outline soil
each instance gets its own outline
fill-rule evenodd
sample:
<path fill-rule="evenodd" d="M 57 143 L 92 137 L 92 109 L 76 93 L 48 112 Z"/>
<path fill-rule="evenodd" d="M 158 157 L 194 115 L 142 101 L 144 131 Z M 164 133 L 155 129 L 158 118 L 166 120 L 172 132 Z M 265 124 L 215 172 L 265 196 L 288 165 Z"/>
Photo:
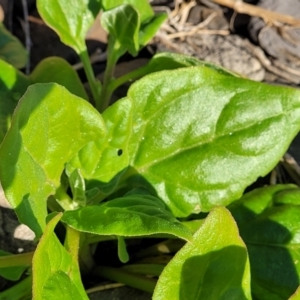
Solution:
<path fill-rule="evenodd" d="M 141 53 L 138 58 L 133 58 L 127 54 L 121 61 L 115 72 L 117 77 L 133 68 L 145 64 L 156 51 L 170 51 L 188 54 L 223 66 L 242 75 L 258 81 L 295 86 L 300 85 L 300 69 L 299 58 L 300 36 L 299 29 L 289 28 L 275 22 L 268 24 L 260 18 L 236 13 L 231 9 L 220 6 L 214 1 L 155 0 L 150 2 L 156 11 L 163 10 L 169 12 L 170 18 L 150 44 Z M 60 56 L 67 60 L 70 64 L 75 65 L 79 63 L 79 59 L 74 51 L 61 43 L 57 35 L 50 29 L 41 20 L 35 7 L 35 1 L 27 0 L 29 15 L 28 21 L 30 26 L 30 64 L 28 69 L 32 70 L 42 59 L 51 56 Z M 32 251 L 36 246 L 33 233 L 25 226 L 20 226 L 13 212 L 0 193 L 0 249 L 13 253 Z M 107 38 L 98 20 L 88 34 L 87 41 L 89 53 L 96 59 L 93 65 L 95 72 L 100 79 L 105 66 L 105 51 Z M 21 0 L 10 1 L 0 0 L 0 4 L 3 10 L 4 22 L 12 33 L 25 43 L 24 22 L 24 12 Z M 121 287 L 89 295 L 91 299 L 144 299 L 152 299 L 149 294 L 126 287 Z M 281 1 L 261 0 L 255 5 L 300 18 L 300 5 L 298 0 Z M 297 169 L 300 162 L 300 136 L 297 136 L 288 151 Z M 289 182 L 295 182 L 289 175 L 288 171 L 281 166 L 282 171 Z M 119 89 L 115 99 L 120 97 L 126 92 L 127 86 Z M 78 72 L 83 81 L 87 81 L 83 71 L 79 65 Z M 7 288 L 8 283 L 0 279 L 0 290 Z M 293 44 L 287 36 L 293 37 Z M 299 9 L 289 9 L 299 5 Z"/>

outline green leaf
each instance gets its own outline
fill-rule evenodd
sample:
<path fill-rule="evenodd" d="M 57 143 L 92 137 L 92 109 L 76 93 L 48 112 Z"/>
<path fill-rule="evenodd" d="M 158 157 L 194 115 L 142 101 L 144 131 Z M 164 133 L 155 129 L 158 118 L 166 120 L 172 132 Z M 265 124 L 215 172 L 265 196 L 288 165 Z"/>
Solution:
<path fill-rule="evenodd" d="M 0 276 L 1 276 L 6 279 L 13 281 L 18 281 L 24 272 L 28 267 L 29 266 L 17 266 L 19 267 L 14 267 L 0 268 Z M 1 250 L 0 251 L 0 256 L 3 256 L 12 255 L 11 253 Z"/>
<path fill-rule="evenodd" d="M 83 178 L 79 169 L 75 169 L 70 175 L 69 180 L 72 193 L 72 198 L 73 202 L 77 207 L 86 205 L 85 185 L 85 183 L 84 178 Z"/>
<path fill-rule="evenodd" d="M 140 16 L 141 23 L 143 23 L 153 16 L 154 14 L 153 10 L 148 0 L 102 0 L 102 7 L 104 11 L 106 11 L 122 5 L 124 4 L 128 4 L 135 8 L 139 14 Z"/>
<path fill-rule="evenodd" d="M 37 0 L 37 6 L 39 13 L 47 25 L 57 32 L 62 42 L 71 47 L 79 54 L 86 50 L 85 37 L 87 32 L 92 25 L 101 7 L 101 0 L 75 0 L 77 1 L 67 0 L 62 1 L 58 0 Z"/>
<path fill-rule="evenodd" d="M 165 13 L 161 13 L 156 15 L 155 15 L 149 20 L 148 21 L 141 25 L 141 27 L 139 31 L 139 44 L 142 46 L 144 46 L 154 37 L 156 33 L 167 18 L 169 16 Z"/>
<path fill-rule="evenodd" d="M 88 97 L 84 88 L 77 73 L 68 62 L 63 59 L 59 57 L 48 57 L 40 62 L 30 75 L 30 80 L 32 84 L 37 83 L 45 83 L 54 82 L 59 84 L 63 86 L 69 90 L 73 94 L 84 99 L 88 100 Z"/>
<path fill-rule="evenodd" d="M 54 232 L 55 227 L 61 218 L 62 214 L 61 213 L 56 216 L 48 223 L 44 233 L 38 245 L 33 258 L 33 300 L 48 300 L 59 299 L 62 295 L 64 299 L 88 299 L 81 281 L 79 269 L 77 261 L 75 261 L 71 254 L 61 245 Z"/>
<path fill-rule="evenodd" d="M 164 70 L 169 70 L 186 67 L 195 66 L 204 66 L 216 71 L 224 75 L 234 76 L 237 77 L 237 75 L 227 70 L 220 66 L 211 63 L 206 61 L 203 61 L 191 56 L 180 54 L 168 52 L 161 52 L 163 53 L 158 53 L 154 55 L 146 66 L 147 70 L 147 74 Z"/>
<path fill-rule="evenodd" d="M 37 84 L 29 87 L 15 111 L 11 126 L 0 148 L 0 180 L 7 199 L 15 210 L 21 222 L 27 224 L 39 238 L 45 226 L 46 208 L 46 201 L 48 196 L 55 193 L 60 184 L 60 178 L 65 164 L 88 142 L 105 135 L 105 129 L 101 116 L 89 103 L 68 92 L 65 88 L 53 83 L 47 84 Z"/>
<path fill-rule="evenodd" d="M 8 31 L 2 23 L 0 23 L 0 59 L 4 60 L 15 67 L 19 69 L 24 67 L 26 64 L 28 59 L 28 55 L 26 50 L 19 40 Z M 2 68 L 0 72 L 3 72 Z"/>
<path fill-rule="evenodd" d="M 79 231 L 102 235 L 115 235 L 124 237 L 149 235 L 159 233 L 170 234 L 186 240 L 191 240 L 191 234 L 189 230 L 172 216 L 172 215 L 166 208 L 162 201 L 152 196 L 142 195 L 132 195 L 126 197 L 115 199 L 102 204 L 88 206 L 72 211 L 65 211 L 61 221 L 66 223 L 71 227 Z"/>
<path fill-rule="evenodd" d="M 101 182 L 98 187 L 109 186 L 117 189 L 125 186 L 134 187 L 144 186 L 149 189 L 166 203 L 175 216 L 182 217 L 202 211 L 206 212 L 218 205 L 227 205 L 241 196 L 245 189 L 259 177 L 267 174 L 279 161 L 300 128 L 300 91 L 296 89 L 268 85 L 228 75 L 205 66 L 199 66 L 155 73 L 148 75 L 131 85 L 127 97 L 112 105 L 110 114 L 120 116 L 125 111 L 121 128 L 110 133 L 109 146 L 117 143 L 122 152 L 123 162 L 119 164 L 116 148 L 105 158 L 112 163 L 103 167 L 103 162 L 96 159 L 108 150 L 98 148 L 96 158 L 90 157 L 87 164 L 79 157 L 75 159 L 73 168 L 79 168 L 85 178 L 94 183 Z M 85 157 L 92 152 L 84 149 Z M 115 118 L 111 117 L 105 123 L 113 122 Z M 96 148 L 93 142 L 89 150 Z M 101 175 L 101 171 L 108 176 Z"/>
<path fill-rule="evenodd" d="M 122 5 L 107 11 L 103 12 L 101 16 L 101 23 L 104 29 L 109 33 L 110 43 L 112 44 L 114 55 L 118 58 L 128 51 L 131 55 L 136 56 L 139 50 L 139 43 L 138 32 L 140 24 L 140 18 L 138 13 L 133 6 L 129 5 Z"/>
<path fill-rule="evenodd" d="M 168 299 L 176 300 L 183 299 L 204 299 L 208 300 L 223 299 L 234 300 L 251 299 L 250 286 L 250 270 L 249 261 L 245 245 L 239 235 L 237 226 L 234 220 L 228 211 L 224 207 L 219 207 L 212 210 L 199 230 L 194 234 L 194 238 L 192 242 L 187 244 L 179 251 L 165 268 L 160 276 L 154 292 L 153 300 Z"/>
<path fill-rule="evenodd" d="M 19 99 L 23 95 L 27 88 L 30 83 L 27 77 L 24 75 L 11 65 L 4 61 L 0 59 L 0 121 L 0 143 L 1 143 L 11 123 L 11 118 L 14 110 L 17 105 Z"/>
<path fill-rule="evenodd" d="M 79 169 L 82 175 L 87 181 L 87 185 L 86 190 L 92 190 L 96 188 L 106 195 L 112 192 L 117 186 L 120 178 L 126 169 L 129 163 L 129 158 L 127 149 L 128 147 L 129 133 L 131 129 L 131 116 L 132 103 L 128 100 L 123 101 L 119 101 L 118 107 L 112 106 L 105 110 L 102 116 L 107 128 L 107 133 L 105 137 L 91 142 L 81 149 L 75 157 L 68 163 L 66 169 L 69 176 L 74 170 Z"/>
<path fill-rule="evenodd" d="M 251 265 L 252 281 L 252 292 L 257 299 L 266 300 L 287 299 L 295 291 L 299 284 L 300 280 L 300 268 L 299 264 L 300 256 L 300 244 L 299 240 L 300 224 L 300 205 L 294 204 L 295 194 L 300 191 L 298 187 L 291 185 L 279 185 L 265 188 L 261 188 L 247 194 L 236 203 L 233 203 L 229 208 L 237 222 L 239 227 L 241 236 L 247 245 Z M 290 204 L 281 204 L 280 200 L 282 194 L 285 202 Z M 291 194 L 291 201 L 286 201 Z"/>
<path fill-rule="evenodd" d="M 127 98 L 132 101 L 132 113 L 134 117 L 130 134 L 129 147 L 130 166 L 154 187 L 159 197 L 163 199 L 177 216 L 186 216 L 193 212 L 206 211 L 217 205 L 226 205 L 241 196 L 245 188 L 255 181 L 257 177 L 266 175 L 277 163 L 300 128 L 300 91 L 295 89 L 267 85 L 218 73 L 206 67 L 194 67 L 150 74 L 137 82 L 130 87 Z M 127 183 L 132 176 L 132 185 L 137 180 L 130 170 Z M 126 174 L 122 180 L 126 181 Z"/>

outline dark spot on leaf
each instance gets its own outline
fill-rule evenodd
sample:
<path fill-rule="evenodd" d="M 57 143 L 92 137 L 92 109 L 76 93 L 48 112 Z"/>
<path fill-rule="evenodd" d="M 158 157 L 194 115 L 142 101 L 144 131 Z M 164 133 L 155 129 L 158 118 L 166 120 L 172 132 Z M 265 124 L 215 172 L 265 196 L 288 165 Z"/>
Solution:
<path fill-rule="evenodd" d="M 120 148 L 117 153 L 119 157 L 120 156 L 121 156 L 123 152 L 122 148 L 121 150 Z"/>

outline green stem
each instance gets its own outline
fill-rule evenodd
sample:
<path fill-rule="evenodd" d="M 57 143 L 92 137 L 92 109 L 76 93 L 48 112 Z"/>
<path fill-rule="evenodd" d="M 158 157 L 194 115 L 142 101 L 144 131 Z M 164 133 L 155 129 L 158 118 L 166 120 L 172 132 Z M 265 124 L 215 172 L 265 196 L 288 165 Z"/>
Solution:
<path fill-rule="evenodd" d="M 80 241 L 80 232 L 74 229 L 69 226 L 67 226 L 67 230 L 65 242 L 65 247 L 67 251 L 71 254 L 72 259 L 74 263 L 78 264 L 78 257 Z"/>
<path fill-rule="evenodd" d="M 121 269 L 103 266 L 99 266 L 93 269 L 93 275 L 108 279 L 114 281 L 119 282 L 137 289 L 151 293 L 153 293 L 156 284 L 156 280 L 138 275 L 130 273 Z"/>
<path fill-rule="evenodd" d="M 100 93 L 98 89 L 98 84 L 99 86 L 100 82 L 97 82 L 92 68 L 87 50 L 85 50 L 79 54 L 79 56 L 83 64 L 83 65 L 88 81 L 94 101 L 96 105 L 96 108 L 99 104 L 100 100 Z"/>
<path fill-rule="evenodd" d="M 27 252 L 29 253 L 25 253 L 12 255 L 1 256 L 0 259 L 0 268 L 14 267 L 19 266 L 30 266 L 32 263 L 32 258 L 34 254 L 34 252 Z"/>
<path fill-rule="evenodd" d="M 2 292 L 0 292 L 0 299 L 3 300 L 23 300 L 28 299 L 28 300 L 32 298 L 32 276 L 29 276 L 15 285 L 6 290 Z"/>
<path fill-rule="evenodd" d="M 112 90 L 108 89 L 109 85 L 113 80 L 113 75 L 116 64 L 119 57 L 117 54 L 118 51 L 115 50 L 115 42 L 112 36 L 110 36 L 109 39 L 108 43 L 107 56 L 107 63 L 104 75 L 103 84 L 103 85 L 100 98 L 101 99 L 99 107 L 97 107 L 100 112 L 102 113 L 109 105 L 110 99 L 112 94 Z"/>
<path fill-rule="evenodd" d="M 80 243 L 79 260 L 80 268 L 83 274 L 88 274 L 91 270 L 94 267 L 95 263 L 94 259 L 92 255 L 91 247 L 87 240 L 87 234 L 85 233 L 81 233 Z"/>

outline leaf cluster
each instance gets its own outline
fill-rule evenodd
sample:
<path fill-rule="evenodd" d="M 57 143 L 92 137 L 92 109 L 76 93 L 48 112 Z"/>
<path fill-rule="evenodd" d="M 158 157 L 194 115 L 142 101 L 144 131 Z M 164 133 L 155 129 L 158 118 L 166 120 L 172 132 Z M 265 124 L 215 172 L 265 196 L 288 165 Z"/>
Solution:
<path fill-rule="evenodd" d="M 24 65 L 0 52 L 6 60 L 0 60 L 0 181 L 6 197 L 20 220 L 34 231 L 38 243 L 35 252 L 13 255 L 0 250 L 0 276 L 17 283 L 13 287 L 1 292 L 0 299 L 56 299 L 62 295 L 67 299 L 88 299 L 88 275 L 117 281 L 154 294 L 152 299 L 298 299 L 300 275 L 299 261 L 300 251 L 300 189 L 292 184 L 268 186 L 245 193 L 246 189 L 260 176 L 265 176 L 274 168 L 300 129 L 300 93 L 297 89 L 269 85 L 244 79 L 220 67 L 183 55 L 164 53 L 154 55 L 147 65 L 118 78 L 114 78 L 114 69 L 120 57 L 127 52 L 134 56 L 150 41 L 166 17 L 165 13 L 156 15 L 147 0 L 81 0 L 75 1 L 37 0 L 37 7 L 45 23 L 56 31 L 62 42 L 76 50 L 83 64 L 92 93 L 91 100 L 73 68 L 61 58 L 53 57 L 43 60 L 28 77 L 16 69 Z M 85 40 L 86 33 L 100 12 L 103 27 L 108 33 L 107 64 L 103 83 L 96 79 L 89 61 Z M 96 260 L 95 247 L 102 248 L 105 241 L 112 241 L 119 258 L 118 267 L 99 265 Z M 126 82 L 133 82 L 126 96 L 109 106 L 111 96 L 115 89 Z M 150 247 L 137 251 L 131 251 L 129 246 L 132 240 L 151 240 Z M 8 48 L 13 38 L 9 37 L 5 43 Z"/>

